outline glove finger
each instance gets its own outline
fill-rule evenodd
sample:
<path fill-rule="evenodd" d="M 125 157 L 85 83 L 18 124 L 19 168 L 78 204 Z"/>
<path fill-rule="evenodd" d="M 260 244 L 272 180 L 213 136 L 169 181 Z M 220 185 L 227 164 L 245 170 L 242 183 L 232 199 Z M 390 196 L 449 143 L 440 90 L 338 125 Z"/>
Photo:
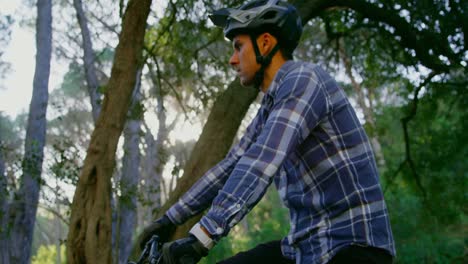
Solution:
<path fill-rule="evenodd" d="M 151 238 L 153 234 L 154 233 L 148 232 L 145 230 L 142 235 L 141 239 L 139 243 L 141 249 L 144 249 L 147 243 Z"/>
<path fill-rule="evenodd" d="M 171 252 L 170 247 L 176 242 L 169 242 L 171 243 L 167 243 L 163 244 L 162 249 L 162 264 L 177 264 L 177 260 L 176 260 Z"/>

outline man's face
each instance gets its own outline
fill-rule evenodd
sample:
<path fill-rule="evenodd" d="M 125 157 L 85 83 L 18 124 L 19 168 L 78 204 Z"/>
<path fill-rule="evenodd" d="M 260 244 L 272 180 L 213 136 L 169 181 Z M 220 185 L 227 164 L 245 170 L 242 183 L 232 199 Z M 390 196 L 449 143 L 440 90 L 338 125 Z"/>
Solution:
<path fill-rule="evenodd" d="M 229 63 L 236 71 L 242 85 L 247 86 L 253 84 L 254 80 L 255 73 L 260 69 L 260 65 L 256 61 L 255 53 L 252 45 L 251 38 L 247 35 L 240 34 L 234 37 L 232 42 L 234 51 L 229 61 Z"/>

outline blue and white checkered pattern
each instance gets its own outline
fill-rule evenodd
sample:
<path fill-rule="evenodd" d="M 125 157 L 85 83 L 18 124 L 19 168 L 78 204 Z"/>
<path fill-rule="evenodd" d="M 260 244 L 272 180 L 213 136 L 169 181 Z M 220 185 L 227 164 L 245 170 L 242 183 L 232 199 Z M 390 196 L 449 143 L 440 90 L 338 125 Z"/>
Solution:
<path fill-rule="evenodd" d="M 166 214 L 175 223 L 181 223 L 212 205 L 200 222 L 216 239 L 226 235 L 258 202 L 273 180 L 290 214 L 291 230 L 282 243 L 283 254 L 299 263 L 326 263 L 339 249 L 350 244 L 383 248 L 395 256 L 395 248 L 386 207 L 378 178 L 378 174 L 372 150 L 365 132 L 344 93 L 331 76 L 318 66 L 310 63 L 289 61 L 282 66 L 265 95 L 258 113 L 241 140 L 228 154 L 225 159 L 208 171 Z"/>

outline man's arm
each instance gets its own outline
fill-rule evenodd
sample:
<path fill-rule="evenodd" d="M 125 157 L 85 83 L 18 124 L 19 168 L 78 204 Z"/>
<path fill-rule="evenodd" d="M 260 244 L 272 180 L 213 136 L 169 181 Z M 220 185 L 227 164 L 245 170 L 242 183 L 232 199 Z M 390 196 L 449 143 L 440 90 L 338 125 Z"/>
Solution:
<path fill-rule="evenodd" d="M 248 127 L 245 133 L 237 145 L 233 147 L 223 160 L 208 171 L 180 198 L 178 202 L 171 207 L 166 213 L 166 214 L 174 224 L 181 224 L 191 217 L 199 213 L 208 208 L 214 198 L 223 186 L 236 164 L 240 158 L 250 146 L 254 137 L 256 123 L 257 118 L 255 118 Z"/>

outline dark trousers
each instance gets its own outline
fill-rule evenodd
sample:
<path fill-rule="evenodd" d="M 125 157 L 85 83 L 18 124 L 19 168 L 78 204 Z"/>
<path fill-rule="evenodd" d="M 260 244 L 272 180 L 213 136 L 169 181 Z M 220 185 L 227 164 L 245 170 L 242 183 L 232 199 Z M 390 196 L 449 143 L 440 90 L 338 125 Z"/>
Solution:
<path fill-rule="evenodd" d="M 279 240 L 277 240 L 258 245 L 253 249 L 243 252 L 241 252 L 225 260 L 218 262 L 218 264 L 258 264 L 262 263 L 275 264 L 293 264 L 296 262 L 282 256 L 281 249 L 281 244 Z M 391 264 L 393 259 L 391 255 L 382 249 L 371 247 L 364 247 L 351 245 L 341 250 L 330 260 L 329 264 Z"/>
<path fill-rule="evenodd" d="M 277 240 L 258 245 L 254 248 L 244 252 L 241 252 L 233 256 L 218 263 L 219 264 L 263 264 L 261 263 L 270 264 L 294 264 L 295 261 L 286 258 L 282 255 L 281 246 L 281 240 Z"/>
<path fill-rule="evenodd" d="M 352 245 L 342 249 L 330 260 L 329 264 L 343 264 L 347 263 L 372 264 L 390 264 L 393 262 L 393 258 L 386 250 L 378 248 L 372 247 L 365 247 Z"/>

